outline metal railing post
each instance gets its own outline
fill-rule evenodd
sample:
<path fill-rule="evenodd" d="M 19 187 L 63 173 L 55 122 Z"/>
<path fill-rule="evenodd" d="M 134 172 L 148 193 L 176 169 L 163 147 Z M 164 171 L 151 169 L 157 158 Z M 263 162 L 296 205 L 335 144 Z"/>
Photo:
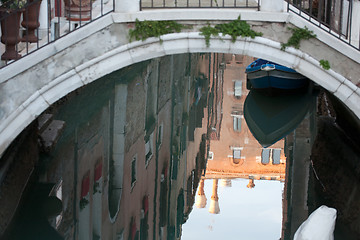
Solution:
<path fill-rule="evenodd" d="M 298 15 L 302 18 L 306 20 L 332 35 L 332 36 L 337 38 L 343 42 L 346 43 L 360 52 L 360 15 L 354 13 L 354 0 L 349 0 L 348 7 L 344 5 L 344 0 L 334 0 L 333 4 L 329 0 L 325 0 L 325 3 L 319 1 L 316 12 L 314 13 L 311 11 L 314 9 L 312 5 L 307 9 L 302 8 L 296 4 L 290 4 L 290 0 L 286 0 L 288 1 L 288 11 Z M 340 11 L 336 12 L 332 12 L 330 11 L 337 8 L 333 7 L 336 6 L 336 1 L 341 1 Z M 358 3 L 357 10 L 356 12 L 360 12 L 360 3 Z M 338 20 L 339 23 L 335 24 L 333 23 L 334 18 Z M 344 34 L 343 28 L 347 29 Z M 359 40 L 354 40 L 354 36 Z M 347 11 L 343 8 L 347 7 Z M 311 4 L 313 2 L 309 0 Z M 347 16 L 343 15 L 347 13 Z M 345 18 L 347 20 L 344 22 Z M 356 25 L 354 28 L 354 24 Z"/>
<path fill-rule="evenodd" d="M 94 20 L 93 13 L 94 8 L 93 5 L 94 0 L 88 5 L 84 6 L 84 2 L 88 0 L 80 0 L 80 5 L 73 8 L 76 12 L 76 16 L 71 14 L 69 4 L 66 4 L 65 9 L 66 13 L 61 12 L 63 2 L 62 0 L 29 0 L 23 11 L 23 22 L 21 23 L 24 28 L 22 37 L 20 36 L 15 37 L 16 41 L 22 41 L 25 43 L 20 46 L 18 44 L 12 45 L 18 55 L 14 54 L 11 55 L 11 59 L 7 59 L 2 62 L 0 68 L 5 67 L 15 61 L 57 40 L 58 38 L 66 35 L 75 29 L 72 27 L 78 28 L 85 25 Z M 115 2 L 120 0 L 112 0 L 112 9 L 106 8 L 108 9 L 106 13 L 104 13 L 104 0 L 95 0 L 96 1 L 100 2 L 99 13 L 100 17 L 114 11 Z M 28 21 L 32 15 L 37 15 L 39 26 L 36 28 L 28 28 Z M 11 18 L 11 14 L 1 15 L 1 21 L 7 22 Z M 2 51 L 1 55 L 5 53 L 6 47 L 10 42 L 8 40 L 4 40 L 4 52 Z M 2 35 L 8 35 L 8 29 L 2 28 Z M 67 22 L 69 28 L 65 29 L 67 25 L 61 26 L 62 22 Z M 38 12 L 30 13 L 33 10 Z M 71 19 L 73 18 L 77 21 L 75 22 Z M 36 8 L 33 5 L 38 4 Z M 17 10 L 14 14 L 18 14 Z M 42 3 L 39 5 L 39 1 Z M 139 10 L 139 4 L 137 8 Z M 85 10 L 85 15 L 83 15 Z M 35 34 L 36 40 L 34 37 Z"/>

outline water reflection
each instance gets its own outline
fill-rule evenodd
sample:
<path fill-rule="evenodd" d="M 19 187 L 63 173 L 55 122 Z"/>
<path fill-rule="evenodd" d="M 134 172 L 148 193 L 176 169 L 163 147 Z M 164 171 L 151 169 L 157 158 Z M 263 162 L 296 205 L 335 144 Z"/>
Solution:
<path fill-rule="evenodd" d="M 266 148 L 259 144 L 259 140 L 253 136 L 244 118 L 246 103 L 255 93 L 249 93 L 245 86 L 246 82 L 245 67 L 254 59 L 247 57 L 230 55 L 225 61 L 226 65 L 223 71 L 219 71 L 210 91 L 214 96 L 214 102 L 209 109 L 209 123 L 210 139 L 208 147 L 209 151 L 205 174 L 200 183 L 197 196 L 196 205 L 199 209 L 194 209 L 189 220 L 183 227 L 183 233 L 184 239 L 219 239 L 227 232 L 227 239 L 277 239 L 281 238 L 282 216 L 282 193 L 284 185 L 286 164 L 286 158 L 284 152 L 284 138 Z M 207 200 L 203 186 L 211 185 L 207 191 L 209 200 Z M 276 100 L 278 98 L 269 98 L 268 102 Z M 256 229 L 260 226 L 264 226 L 260 232 Z M 257 109 L 247 109 L 251 113 Z M 200 209 L 207 208 L 207 213 Z M 220 216 L 210 216 L 210 214 L 217 214 Z M 219 193 L 219 184 L 221 192 Z"/>
<path fill-rule="evenodd" d="M 67 96 L 49 109 L 39 119 L 39 123 L 48 122 L 40 130 L 40 154 L 18 212 L 5 232 L 4 239 L 188 239 L 197 238 L 216 239 L 229 235 L 228 239 L 243 236 L 248 239 L 291 239 L 297 228 L 320 202 L 307 195 L 314 190 L 314 177 L 309 157 L 314 140 L 315 126 L 315 99 L 313 93 L 305 93 L 301 95 L 269 98 L 247 90 L 246 85 L 245 67 L 254 59 L 246 56 L 226 54 L 184 54 L 155 59 L 131 66 L 111 74 Z"/>
<path fill-rule="evenodd" d="M 279 239 L 281 235 L 282 217 L 282 196 L 284 183 L 279 181 L 255 180 L 255 188 L 246 188 L 251 180 L 239 178 L 237 179 L 204 179 L 204 196 L 207 200 L 207 204 L 202 208 L 200 206 L 193 209 L 189 218 L 182 228 L 182 239 L 220 239 L 224 238 L 229 239 Z M 217 205 L 218 207 L 216 212 L 212 209 L 213 196 L 217 194 L 218 198 Z M 200 195 L 196 195 L 196 203 L 198 200 Z M 218 181 L 217 190 L 215 186 Z"/>
<path fill-rule="evenodd" d="M 302 122 L 308 112 L 312 102 L 315 100 L 313 92 L 307 93 L 302 93 L 287 95 L 280 95 L 275 97 L 271 96 L 267 96 L 256 91 L 251 91 L 247 97 L 244 105 L 245 119 L 250 130 L 253 135 L 264 148 L 268 147 L 287 136 L 291 132 Z"/>

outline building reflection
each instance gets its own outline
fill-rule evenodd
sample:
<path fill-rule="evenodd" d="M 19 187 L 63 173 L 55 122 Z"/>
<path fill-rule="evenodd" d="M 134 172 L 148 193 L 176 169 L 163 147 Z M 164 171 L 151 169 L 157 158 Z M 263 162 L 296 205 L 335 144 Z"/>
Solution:
<path fill-rule="evenodd" d="M 315 115 L 316 91 L 310 88 L 307 92 L 296 95 L 290 95 L 272 97 L 262 96 L 255 92 L 251 95 L 246 87 L 245 67 L 254 60 L 246 56 L 222 55 L 223 71 L 219 71 L 211 95 L 214 99 L 212 106 L 209 102 L 209 111 L 208 134 L 209 140 L 206 173 L 201 180 L 212 179 L 212 192 L 210 204 L 208 208 L 210 213 L 219 214 L 221 207 L 219 203 L 218 182 L 225 186 L 231 186 L 231 180 L 240 179 L 248 179 L 247 188 L 252 189 L 256 188 L 256 181 L 278 181 L 284 183 L 282 206 L 282 214 L 281 239 L 292 239 L 296 230 L 309 214 L 311 207 L 303 203 L 307 201 L 315 205 L 315 200 L 303 193 L 314 191 L 308 181 L 311 164 L 308 157 L 311 153 L 316 120 Z M 204 189 L 204 183 L 201 183 L 198 190 L 198 207 L 206 208 L 206 199 Z M 251 114 L 264 117 L 258 119 L 251 117 L 251 132 L 244 118 L 244 114 Z M 247 113 L 244 112 L 245 99 L 252 104 L 247 106 Z"/>
<path fill-rule="evenodd" d="M 181 237 L 181 226 L 187 219 L 195 202 L 195 193 L 206 165 L 207 127 L 207 110 L 209 81 L 211 77 L 212 55 L 194 54 L 184 54 L 155 59 L 138 64 L 109 75 L 67 96 L 46 112 L 55 119 L 60 119 L 66 124 L 58 140 L 52 147 L 42 151 L 32 193 L 41 191 L 44 199 L 51 195 L 60 201 L 62 206 L 50 223 L 57 237 L 68 239 L 173 239 Z M 5 239 L 33 239 L 36 233 L 19 231 L 24 224 L 31 226 L 36 225 L 36 211 L 31 211 L 25 219 L 16 218 L 5 234 Z M 30 199 L 40 199 L 37 195 L 29 194 L 24 202 L 34 202 Z M 47 235 L 43 239 L 55 239 Z M 42 239 L 39 234 L 37 239 Z"/>
<path fill-rule="evenodd" d="M 182 227 L 195 207 L 208 209 L 209 214 L 221 214 L 221 195 L 218 191 L 219 187 L 231 187 L 234 179 L 247 179 L 245 187 L 255 192 L 257 181 L 276 181 L 285 182 L 285 193 L 293 188 L 284 173 L 290 174 L 291 169 L 287 162 L 294 159 L 294 145 L 301 146 L 303 140 L 308 137 L 310 121 L 303 122 L 296 139 L 293 134 L 265 148 L 253 137 L 244 118 L 244 103 L 249 92 L 246 88 L 245 67 L 254 60 L 246 55 L 216 54 L 188 54 L 168 56 L 137 64 L 111 74 L 65 97 L 45 113 L 66 124 L 57 141 L 41 150 L 30 193 L 24 196 L 25 209 L 7 230 L 4 239 L 32 239 L 34 233 L 30 231 L 18 231 L 25 225 L 35 229 L 43 228 L 53 230 L 44 239 L 181 239 Z M 300 185 L 291 194 L 291 201 L 284 199 L 283 236 L 290 236 L 294 231 L 296 225 L 308 212 L 296 207 L 301 198 L 301 191 L 305 191 L 308 187 Z M 41 209 L 39 203 L 54 202 L 49 215 Z M 310 170 L 308 165 L 302 165 L 302 169 L 293 174 L 293 180 Z M 212 183 L 212 192 L 207 197 L 204 190 L 205 183 Z M 44 219 L 51 215 L 51 220 L 44 225 Z"/>
<path fill-rule="evenodd" d="M 255 188 L 255 180 L 262 180 L 285 181 L 286 159 L 284 152 L 284 138 L 278 141 L 269 147 L 265 148 L 252 135 L 244 119 L 244 113 L 243 111 L 245 99 L 249 92 L 246 88 L 246 79 L 245 70 L 246 66 L 252 62 L 253 58 L 245 56 L 227 54 L 225 55 L 218 55 L 221 70 L 217 72 L 214 82 L 209 82 L 213 86 L 210 96 L 214 99 L 213 104 L 209 104 L 209 111 L 208 134 L 210 140 L 208 147 L 208 156 L 206 168 L 206 174 L 202 177 L 202 181 L 206 179 L 213 179 L 211 201 L 210 200 L 209 212 L 215 214 L 220 214 L 219 198 L 217 190 L 219 182 L 223 186 L 231 187 L 231 180 L 240 178 L 249 180 L 246 188 Z M 204 182 L 201 182 L 198 191 L 198 207 L 205 207 L 206 201 L 204 190 Z"/>

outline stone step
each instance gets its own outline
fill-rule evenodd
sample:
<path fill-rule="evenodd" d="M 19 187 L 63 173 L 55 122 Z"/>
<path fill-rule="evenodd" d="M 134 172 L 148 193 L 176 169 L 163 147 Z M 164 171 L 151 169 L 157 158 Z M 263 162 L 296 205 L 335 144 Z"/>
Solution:
<path fill-rule="evenodd" d="M 53 119 L 53 114 L 43 114 L 38 117 L 38 132 L 41 133 L 47 128 Z"/>

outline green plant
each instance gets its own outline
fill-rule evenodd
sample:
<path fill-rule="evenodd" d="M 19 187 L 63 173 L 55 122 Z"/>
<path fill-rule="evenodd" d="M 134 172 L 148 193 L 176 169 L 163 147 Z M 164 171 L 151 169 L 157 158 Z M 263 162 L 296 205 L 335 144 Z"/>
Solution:
<path fill-rule="evenodd" d="M 209 47 L 210 45 L 210 39 L 211 35 L 216 36 L 220 35 L 219 34 L 219 30 L 214 27 L 211 27 L 209 23 L 208 26 L 205 26 L 200 29 L 201 33 L 199 34 L 202 35 L 205 37 L 206 46 Z"/>
<path fill-rule="evenodd" d="M 187 26 L 178 23 L 174 21 L 151 21 L 143 20 L 145 21 L 140 21 L 136 18 L 135 24 L 135 28 L 129 30 L 129 37 L 131 42 L 133 40 L 132 39 L 145 41 L 144 40 L 150 37 L 159 37 L 159 39 L 161 35 L 172 33 L 179 32 L 183 29 L 188 28 Z"/>
<path fill-rule="evenodd" d="M 80 210 L 81 210 L 85 208 L 85 206 L 89 204 L 89 201 L 85 198 L 81 198 L 79 205 L 80 205 Z"/>
<path fill-rule="evenodd" d="M 324 59 L 320 60 L 320 65 L 323 69 L 328 70 L 330 69 L 330 64 L 328 60 L 322 60 Z"/>
<path fill-rule="evenodd" d="M 2 8 L 3 7 L 7 9 L 11 9 L 13 10 L 20 9 L 24 8 L 27 3 L 27 0 L 0 0 L 2 4 Z"/>
<path fill-rule="evenodd" d="M 316 38 L 316 34 L 315 34 L 305 26 L 305 28 L 294 28 L 288 27 L 288 29 L 292 32 L 292 36 L 288 39 L 287 43 L 282 43 L 281 46 L 281 50 L 283 50 L 284 51 L 286 47 L 292 46 L 296 48 L 297 50 L 300 46 L 300 41 L 304 39 L 305 40 L 307 40 L 311 38 Z"/>
<path fill-rule="evenodd" d="M 211 35 L 214 36 L 219 36 L 220 32 L 224 37 L 226 35 L 230 35 L 232 39 L 232 42 L 235 42 L 238 36 L 255 38 L 257 36 L 262 36 L 262 32 L 257 32 L 251 29 L 250 25 L 245 21 L 241 21 L 240 15 L 237 19 L 228 23 L 218 24 L 213 27 L 211 27 L 208 23 L 208 26 L 203 27 L 199 30 L 201 31 L 200 35 L 202 35 L 205 37 L 206 45 L 208 48 L 210 45 L 210 39 Z"/>
<path fill-rule="evenodd" d="M 101 193 L 100 188 L 100 183 L 98 182 L 94 182 L 93 189 L 93 194 L 96 194 L 97 192 Z"/>

